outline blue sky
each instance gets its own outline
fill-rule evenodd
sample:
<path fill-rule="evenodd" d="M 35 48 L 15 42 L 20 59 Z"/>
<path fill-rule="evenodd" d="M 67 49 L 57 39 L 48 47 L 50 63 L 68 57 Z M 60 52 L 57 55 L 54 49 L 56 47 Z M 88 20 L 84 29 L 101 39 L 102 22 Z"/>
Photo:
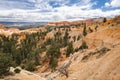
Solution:
<path fill-rule="evenodd" d="M 85 19 L 91 18 L 104 17 L 114 17 L 116 15 L 120 15 L 120 0 L 0 0 L 0 21 L 16 21 L 21 22 L 25 21 L 34 22 L 43 22 L 60 21 L 69 21 Z"/>

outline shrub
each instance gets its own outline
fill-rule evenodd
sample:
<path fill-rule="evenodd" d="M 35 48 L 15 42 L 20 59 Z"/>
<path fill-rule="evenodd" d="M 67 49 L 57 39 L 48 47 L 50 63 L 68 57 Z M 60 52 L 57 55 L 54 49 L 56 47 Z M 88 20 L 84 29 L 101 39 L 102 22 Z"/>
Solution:
<path fill-rule="evenodd" d="M 72 42 L 71 41 L 68 45 L 66 53 L 66 56 L 69 57 L 71 53 L 73 53 L 74 50 Z"/>
<path fill-rule="evenodd" d="M 52 70 L 56 70 L 54 69 L 56 68 L 58 64 L 58 60 L 57 60 L 60 56 L 60 48 L 58 44 L 53 44 L 48 48 L 47 53 L 47 55 L 50 59 L 49 64 Z"/>
<path fill-rule="evenodd" d="M 105 17 L 103 20 L 104 24 L 107 20 Z"/>
<path fill-rule="evenodd" d="M 35 71 L 35 62 L 33 61 L 28 61 L 25 65 L 25 69 L 29 71 Z"/>
<path fill-rule="evenodd" d="M 90 33 L 94 31 L 89 27 L 89 29 Z"/>
<path fill-rule="evenodd" d="M 82 44 L 79 49 L 87 49 L 88 47 L 85 41 L 83 41 Z"/>
<path fill-rule="evenodd" d="M 98 24 L 95 28 L 96 32 L 98 27 L 98 26 Z"/>
<path fill-rule="evenodd" d="M 101 55 L 107 53 L 109 50 L 110 52 L 110 49 L 105 47 L 104 47 L 98 51 L 100 54 Z"/>
<path fill-rule="evenodd" d="M 64 46 L 67 46 L 69 39 L 69 34 L 67 28 L 66 30 L 63 38 L 64 42 Z"/>
<path fill-rule="evenodd" d="M 81 60 L 83 62 L 84 62 L 88 60 L 90 56 L 88 55 L 84 56 Z"/>
<path fill-rule="evenodd" d="M 2 75 L 6 75 L 9 71 L 10 67 L 12 64 L 12 59 L 7 55 L 4 54 L 6 53 L 0 53 L 0 77 Z"/>
<path fill-rule="evenodd" d="M 85 36 L 87 35 L 86 24 L 84 24 L 83 33 L 84 37 Z"/>
<path fill-rule="evenodd" d="M 73 36 L 74 43 L 76 40 L 76 36 Z"/>
<path fill-rule="evenodd" d="M 22 71 L 18 68 L 17 68 L 13 71 L 16 73 L 20 73 Z"/>
<path fill-rule="evenodd" d="M 75 48 L 75 50 L 73 51 L 78 52 L 79 50 L 79 48 Z"/>
<path fill-rule="evenodd" d="M 80 38 L 80 34 L 79 36 L 78 34 L 77 41 L 80 40 L 81 36 Z"/>
<path fill-rule="evenodd" d="M 51 45 L 47 50 L 47 56 L 51 57 L 55 57 L 59 58 L 60 56 L 60 49 L 59 45 L 55 44 Z"/>
<path fill-rule="evenodd" d="M 23 69 L 25 69 L 25 64 L 21 64 L 20 67 Z"/>
<path fill-rule="evenodd" d="M 113 26 L 114 26 L 114 24 L 110 25 Z"/>
<path fill-rule="evenodd" d="M 58 64 L 58 62 L 57 58 L 51 57 L 50 60 L 49 64 L 52 70 L 54 71 Z"/>

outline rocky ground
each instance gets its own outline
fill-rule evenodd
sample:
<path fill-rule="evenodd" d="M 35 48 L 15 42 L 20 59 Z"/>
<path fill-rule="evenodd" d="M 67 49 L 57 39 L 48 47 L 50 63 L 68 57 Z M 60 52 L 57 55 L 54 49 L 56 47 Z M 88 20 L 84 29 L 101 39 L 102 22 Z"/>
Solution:
<path fill-rule="evenodd" d="M 62 61 L 61 64 L 58 69 L 54 72 L 37 73 L 33 73 L 23 70 L 19 73 L 21 74 L 15 74 L 14 76 L 10 76 L 5 79 L 10 80 L 120 80 L 120 24 L 116 23 L 111 20 L 107 21 L 109 22 L 99 24 L 97 30 L 95 30 L 96 25 L 87 26 L 93 29 L 93 32 L 88 34 L 83 38 L 86 42 L 88 46 L 88 49 L 84 49 L 86 50 L 76 52 L 73 54 L 68 58 Z M 82 31 L 82 29 L 80 28 L 71 28 L 70 36 L 72 36 L 80 34 Z M 78 40 L 73 43 L 74 47 L 75 48 L 80 46 L 82 42 L 82 40 Z M 54 31 L 52 31 L 47 34 L 46 38 L 50 37 L 54 37 L 53 36 Z M 107 24 L 110 23 L 112 24 Z"/>

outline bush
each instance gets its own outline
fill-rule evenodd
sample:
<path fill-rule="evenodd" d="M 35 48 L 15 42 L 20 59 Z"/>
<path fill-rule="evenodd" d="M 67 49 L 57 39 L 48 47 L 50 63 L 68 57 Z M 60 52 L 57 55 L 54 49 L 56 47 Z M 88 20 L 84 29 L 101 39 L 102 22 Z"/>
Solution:
<path fill-rule="evenodd" d="M 107 20 L 105 17 L 103 20 L 104 24 Z"/>
<path fill-rule="evenodd" d="M 98 51 L 100 54 L 101 55 L 107 53 L 109 50 L 110 52 L 110 49 L 105 47 L 104 47 Z"/>
<path fill-rule="evenodd" d="M 22 71 L 18 68 L 17 68 L 13 71 L 16 73 L 20 73 Z"/>
<path fill-rule="evenodd" d="M 85 56 L 84 55 L 81 61 L 84 62 L 88 60 L 90 56 L 88 55 Z"/>
<path fill-rule="evenodd" d="M 84 36 L 88 35 L 87 34 L 86 24 L 84 24 L 83 33 Z"/>
<path fill-rule="evenodd" d="M 67 46 L 67 45 L 69 41 L 69 34 L 67 28 L 66 30 L 63 38 L 64 42 L 64 47 Z"/>
<path fill-rule="evenodd" d="M 51 45 L 47 50 L 47 56 L 51 57 L 55 57 L 59 58 L 60 56 L 60 49 L 59 45 L 55 44 Z"/>
<path fill-rule="evenodd" d="M 58 44 L 54 44 L 50 46 L 47 51 L 47 55 L 50 59 L 49 64 L 52 70 L 56 70 L 54 69 L 56 68 L 58 64 L 58 60 L 57 60 L 60 56 L 60 48 Z"/>
<path fill-rule="evenodd" d="M 89 29 L 90 33 L 94 31 L 89 27 Z"/>
<path fill-rule="evenodd" d="M 74 43 L 76 40 L 76 36 L 73 36 Z"/>
<path fill-rule="evenodd" d="M 49 64 L 52 70 L 54 71 L 58 64 L 58 62 L 57 58 L 51 57 Z"/>
<path fill-rule="evenodd" d="M 80 40 L 81 36 L 79 35 L 78 34 L 77 41 Z"/>
<path fill-rule="evenodd" d="M 98 27 L 98 26 L 98 24 L 95 28 L 96 32 Z"/>
<path fill-rule="evenodd" d="M 82 44 L 79 49 L 87 49 L 88 47 L 85 41 L 83 41 Z"/>
<path fill-rule="evenodd" d="M 5 75 L 9 72 L 9 70 L 12 65 L 12 60 L 9 56 L 4 53 L 0 53 L 0 76 Z"/>
<path fill-rule="evenodd" d="M 69 57 L 71 53 L 73 53 L 74 50 L 72 42 L 71 41 L 68 45 L 66 53 L 66 56 Z"/>
<path fill-rule="evenodd" d="M 75 50 L 73 51 L 78 52 L 79 50 L 79 48 L 75 48 Z"/>
<path fill-rule="evenodd" d="M 23 69 L 25 69 L 25 65 L 23 64 L 22 64 L 19 66 Z"/>
<path fill-rule="evenodd" d="M 29 62 L 25 65 L 25 69 L 29 71 L 35 71 L 35 63 L 31 61 Z"/>

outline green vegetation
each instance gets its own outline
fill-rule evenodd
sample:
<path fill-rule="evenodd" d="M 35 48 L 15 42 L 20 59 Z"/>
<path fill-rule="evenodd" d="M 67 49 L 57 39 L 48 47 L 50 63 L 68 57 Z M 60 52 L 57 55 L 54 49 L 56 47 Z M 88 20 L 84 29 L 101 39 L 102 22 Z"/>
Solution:
<path fill-rule="evenodd" d="M 86 49 L 88 48 L 88 47 L 85 41 L 83 41 L 82 44 L 79 49 L 83 49 L 81 50 Z"/>
<path fill-rule="evenodd" d="M 25 69 L 29 71 L 35 71 L 35 62 L 33 61 L 27 61 L 27 63 L 25 65 Z"/>
<path fill-rule="evenodd" d="M 67 45 L 69 41 L 69 34 L 67 29 L 66 28 L 65 34 L 63 38 L 64 44 L 64 46 L 68 46 Z"/>
<path fill-rule="evenodd" d="M 66 53 L 66 56 L 69 57 L 71 53 L 73 53 L 74 50 L 72 42 L 71 41 L 68 45 Z"/>
<path fill-rule="evenodd" d="M 74 50 L 73 46 L 73 42 L 70 42 L 71 35 L 70 37 L 69 32 L 72 30 L 69 28 L 62 28 L 64 31 L 62 35 L 61 29 L 61 27 L 57 28 L 59 29 L 53 28 L 55 32 L 54 35 L 54 37 L 46 39 L 45 38 L 46 34 L 52 30 L 52 28 L 48 27 L 46 27 L 46 31 L 44 32 L 40 31 L 36 33 L 29 33 L 31 34 L 25 33 L 21 33 L 25 36 L 23 37 L 25 38 L 21 39 L 20 40 L 21 36 L 20 34 L 12 34 L 12 35 L 7 37 L 3 35 L 0 35 L 0 76 L 3 75 L 7 74 L 9 72 L 9 68 L 12 66 L 13 67 L 19 66 L 23 69 L 25 69 L 29 71 L 35 71 L 37 66 L 41 64 L 40 61 L 40 55 L 42 52 L 46 52 L 47 61 L 49 61 L 49 65 L 53 72 L 55 70 L 58 64 L 58 61 L 61 56 L 60 51 L 61 48 L 67 48 L 66 52 L 66 56 L 69 57 L 71 53 L 72 55 L 74 51 L 77 51 L 81 49 L 87 48 L 87 47 L 86 43 L 83 43 L 80 48 L 79 48 L 76 50 Z M 73 36 L 74 43 L 76 40 L 80 40 L 81 36 L 79 35 L 77 36 Z M 86 24 L 84 27 L 83 34 L 86 35 Z M 20 71 L 19 69 L 15 69 L 15 73 L 19 73 Z"/>
<path fill-rule="evenodd" d="M 2 75 L 6 74 L 9 70 L 9 67 L 12 66 L 16 66 L 23 65 L 23 66 L 26 70 L 33 71 L 35 70 L 35 66 L 40 65 L 39 60 L 39 53 L 40 53 L 45 50 L 45 47 L 43 46 L 39 47 L 37 47 L 41 45 L 36 44 L 40 41 L 43 40 L 45 36 L 48 33 L 46 32 L 37 32 L 39 33 L 25 34 L 24 32 L 25 38 L 26 39 L 22 39 L 21 42 L 18 42 L 18 40 L 20 37 L 20 35 L 14 34 L 9 37 L 3 36 L 5 35 L 0 35 L 0 74 Z"/>
<path fill-rule="evenodd" d="M 90 33 L 94 31 L 89 27 L 89 31 Z"/>
<path fill-rule="evenodd" d="M 53 71 L 54 69 L 55 71 L 55 67 L 56 68 L 58 64 L 58 60 L 57 60 L 60 56 L 60 47 L 58 45 L 54 44 L 50 46 L 47 51 L 47 54 L 50 59 L 50 60 L 49 64 Z"/>
<path fill-rule="evenodd" d="M 80 47 L 75 48 L 74 52 L 78 52 L 79 50 L 88 49 L 88 47 L 85 41 L 83 41 Z"/>
<path fill-rule="evenodd" d="M 93 52 L 90 52 L 81 59 L 82 62 L 85 62 L 88 61 L 92 57 L 96 55 L 96 58 L 100 58 L 101 56 L 105 55 L 107 52 L 110 51 L 110 49 L 106 47 L 101 48 L 102 48 Z M 97 54 L 97 55 L 96 55 Z"/>
<path fill-rule="evenodd" d="M 18 68 L 17 68 L 13 71 L 16 73 L 20 73 L 22 71 Z"/>
<path fill-rule="evenodd" d="M 84 22 L 83 34 L 85 37 L 87 35 L 86 24 Z"/>
<path fill-rule="evenodd" d="M 98 28 L 98 24 L 95 28 L 95 30 L 96 32 Z"/>
<path fill-rule="evenodd" d="M 10 67 L 12 64 L 12 60 L 11 56 L 10 58 L 8 54 L 4 53 L 0 53 L 0 76 L 7 75 L 7 74 L 9 71 Z"/>
<path fill-rule="evenodd" d="M 103 22 L 104 24 L 107 20 L 105 17 L 103 20 Z"/>
<path fill-rule="evenodd" d="M 74 43 L 76 40 L 76 36 L 73 36 Z"/>

